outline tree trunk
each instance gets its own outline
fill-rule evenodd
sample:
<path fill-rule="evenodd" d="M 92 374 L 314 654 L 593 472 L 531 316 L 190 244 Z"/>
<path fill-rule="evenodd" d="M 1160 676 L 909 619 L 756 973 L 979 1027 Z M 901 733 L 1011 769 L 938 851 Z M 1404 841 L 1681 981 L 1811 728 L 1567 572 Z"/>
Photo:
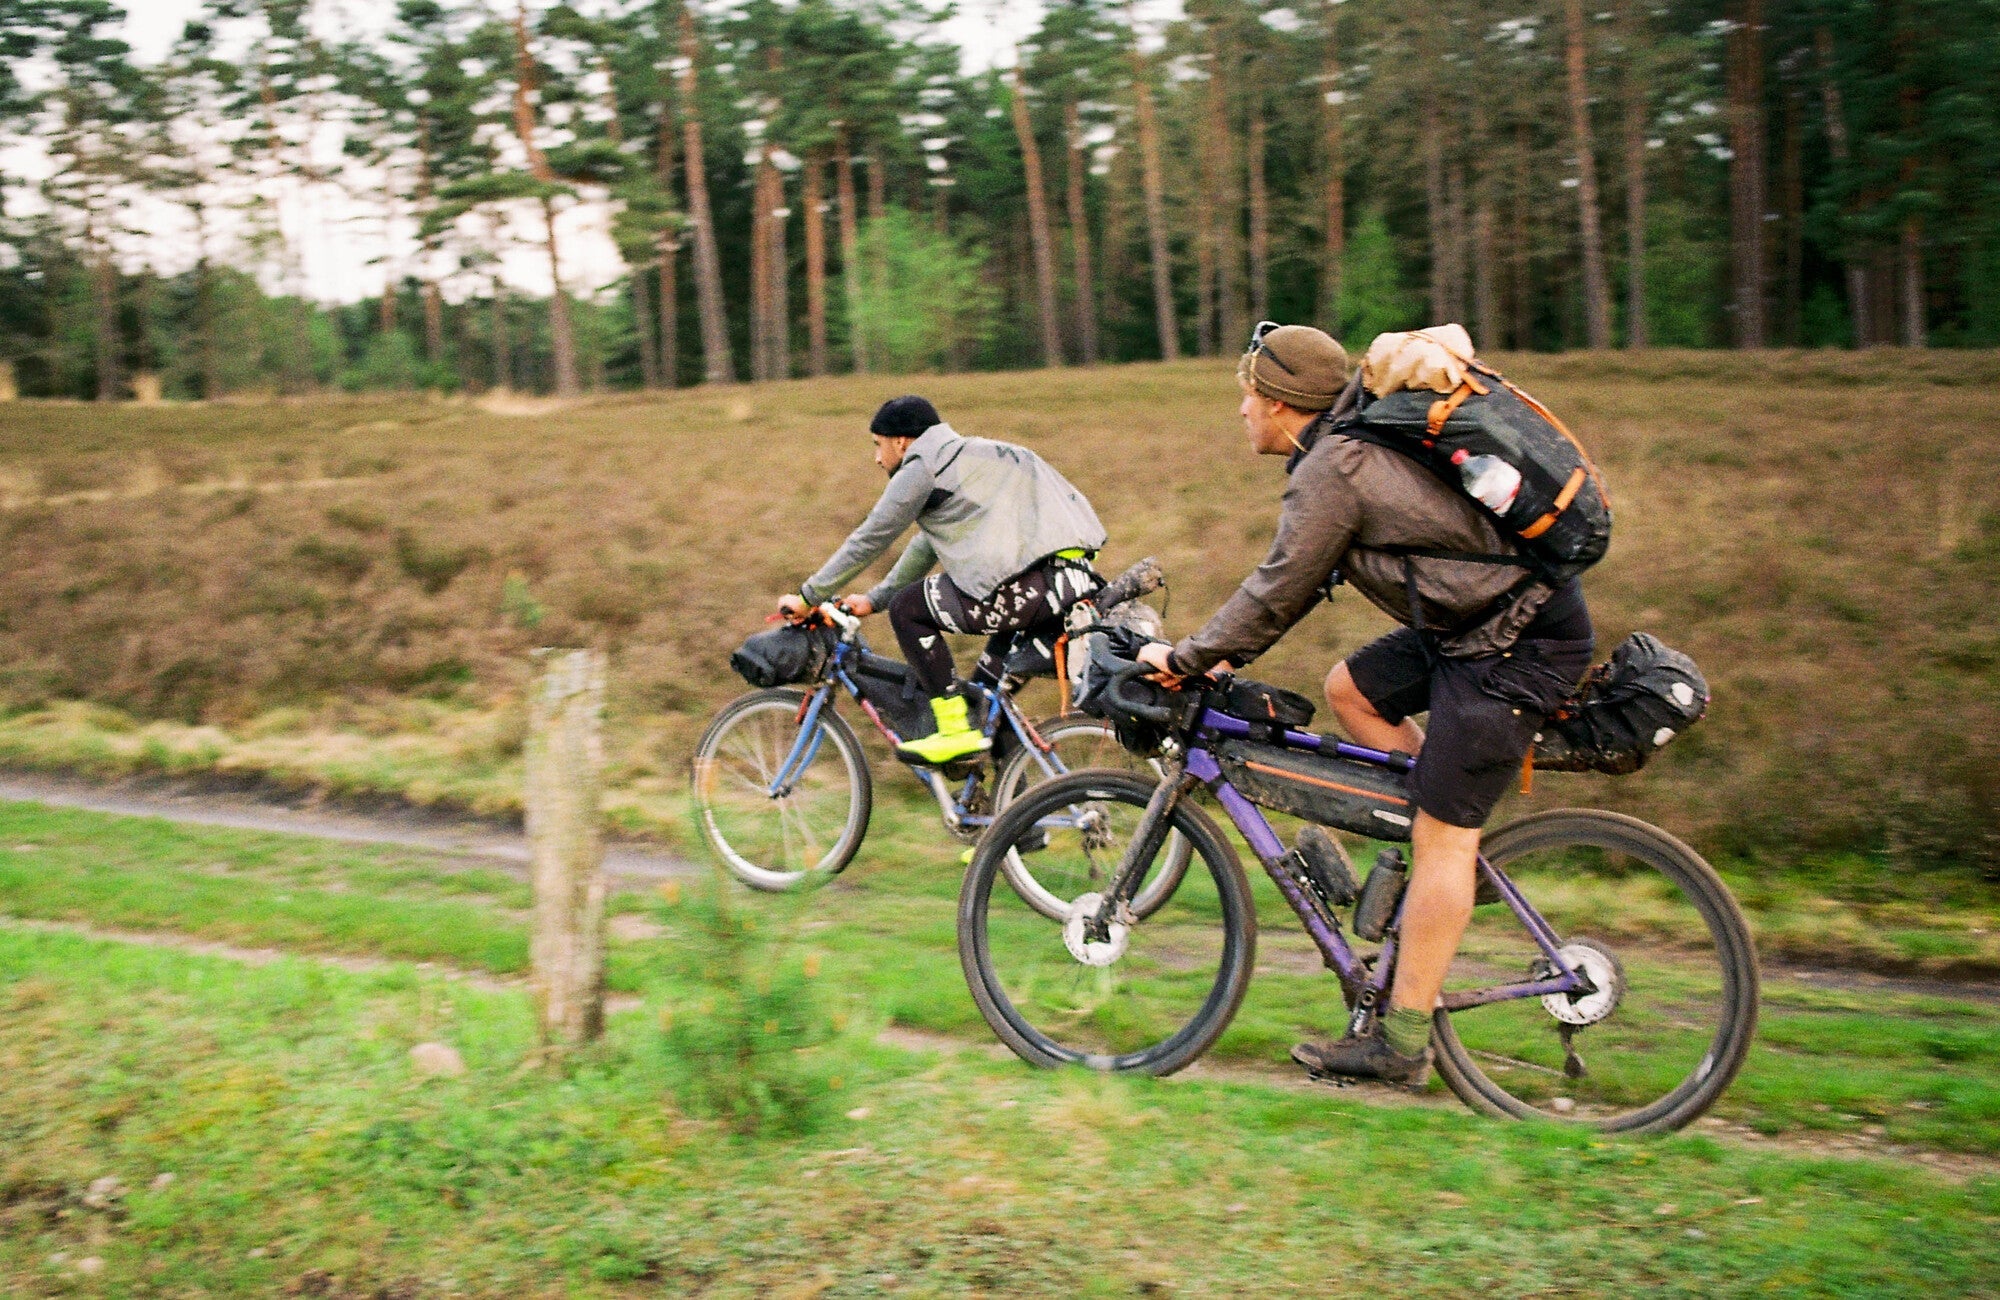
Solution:
<path fill-rule="evenodd" d="M 1325 18 L 1328 31 L 1323 80 L 1325 220 L 1324 257 L 1321 295 L 1326 328 L 1337 334 L 1342 328 L 1342 296 L 1344 276 L 1345 234 L 1344 95 L 1338 87 L 1340 69 L 1336 9 L 1330 1 Z"/>
<path fill-rule="evenodd" d="M 669 388 L 678 386 L 679 367 L 678 350 L 678 320 L 677 259 L 682 243 L 677 235 L 669 233 L 661 235 L 659 271 L 659 334 L 660 368 L 663 386 Z"/>
<path fill-rule="evenodd" d="M 1610 296 L 1601 240 L 1599 203 L 1592 128 L 1589 113 L 1584 21 L 1581 0 L 1566 0 L 1566 65 L 1572 141 L 1576 152 L 1585 319 L 1588 347 L 1603 350 L 1611 346 Z"/>
<path fill-rule="evenodd" d="M 1270 250 L 1269 231 L 1270 218 L 1266 171 L 1266 124 L 1263 99 L 1259 91 L 1253 88 L 1250 108 L 1251 116 L 1248 150 L 1250 315 L 1259 322 L 1269 317 Z"/>
<path fill-rule="evenodd" d="M 1835 51 L 1830 30 L 1823 25 L 1815 30 L 1815 44 L 1820 74 L 1825 133 L 1837 174 L 1845 171 L 1852 156 L 1841 91 L 1835 72 Z M 1866 265 L 1849 240 L 1843 240 L 1843 262 L 1854 347 L 1865 349 L 1872 341 L 1869 281 Z"/>
<path fill-rule="evenodd" d="M 550 305 L 551 350 L 554 373 L 554 392 L 560 397 L 576 396 L 581 390 L 570 309 L 561 275 L 555 212 L 552 200 L 545 198 L 541 202 L 546 228 L 546 243 L 552 286 Z"/>
<path fill-rule="evenodd" d="M 1901 311 L 1901 343 L 1908 348 L 1927 347 L 1926 296 L 1922 250 L 1922 218 L 1912 210 L 1901 221 L 1898 256 L 1898 271 Z M 1915 77 L 1915 69 L 1909 66 L 1909 35 L 1899 30 L 1895 39 L 1900 84 L 1898 98 L 1906 148 L 1913 148 L 1918 136 L 1921 92 Z M 1914 151 L 1903 158 L 1900 175 L 1903 190 L 1908 191 L 1916 185 L 1918 164 Z"/>
<path fill-rule="evenodd" d="M 1497 346 L 1499 331 L 1494 273 L 1495 249 L 1492 171 L 1493 146 L 1488 134 L 1484 106 L 1475 98 L 1471 110 L 1474 168 L 1471 242 L 1473 321 L 1478 346 Z"/>
<path fill-rule="evenodd" d="M 1625 346 L 1640 351 L 1650 346 L 1646 296 L 1647 153 L 1648 87 L 1643 64 L 1646 31 L 1636 6 L 1627 5 L 1632 15 L 1624 75 L 1625 188 L 1627 236 L 1627 294 Z"/>
<path fill-rule="evenodd" d="M 117 401 L 122 393 L 120 336 L 117 306 L 117 269 L 108 249 L 100 249 L 95 253 L 91 280 L 93 293 L 96 387 L 96 401 L 107 402 Z"/>
<path fill-rule="evenodd" d="M 769 318 L 771 305 L 769 261 L 769 220 L 768 175 L 772 171 L 767 149 L 760 147 L 753 173 L 750 224 L 750 262 L 749 313 L 750 377 L 754 383 L 772 378 Z"/>
<path fill-rule="evenodd" d="M 1242 292 L 1243 252 L 1241 245 L 1243 199 L 1230 119 L 1231 47 L 1219 28 L 1215 35 L 1208 104 L 1215 193 L 1211 213 L 1214 224 L 1218 344 L 1217 352 L 1239 345 L 1249 332 Z"/>
<path fill-rule="evenodd" d="M 1077 335 L 1079 358 L 1084 365 L 1095 364 L 1098 358 L 1097 314 L 1092 275 L 1090 230 L 1085 197 L 1085 175 L 1087 168 L 1087 155 L 1076 104 L 1073 100 L 1065 104 L 1065 135 L 1068 157 L 1067 212 L 1071 238 Z"/>
<path fill-rule="evenodd" d="M 1784 101 L 1784 130 L 1780 174 L 1780 195 L 1784 238 L 1779 329 L 1781 342 L 1788 347 L 1797 347 L 1801 344 L 1803 305 L 1803 229 L 1804 225 L 1802 107 L 1798 93 L 1787 92 Z"/>
<path fill-rule="evenodd" d="M 1739 348 L 1756 349 L 1766 346 L 1763 230 L 1765 206 L 1762 39 L 1764 0 L 1735 0 L 1735 26 L 1728 39 L 1730 146 L 1730 195 L 1734 341 Z"/>
<path fill-rule="evenodd" d="M 1516 124 L 1514 157 L 1515 171 L 1512 189 L 1511 285 L 1513 296 L 1511 348 L 1524 351 L 1531 347 L 1533 322 L 1532 281 L 1532 256 L 1530 214 L 1531 140 L 1529 123 L 1523 121 Z"/>
<path fill-rule="evenodd" d="M 378 304 L 378 331 L 385 335 L 392 333 L 397 327 L 397 317 L 396 300 L 393 283 L 385 279 L 384 289 Z"/>
<path fill-rule="evenodd" d="M 704 383 L 735 383 L 735 373 L 731 357 L 719 258 L 707 184 L 702 126 L 700 121 L 696 65 L 701 52 L 690 5 L 682 5 L 679 17 L 679 41 L 683 66 L 679 74 L 683 120 L 684 164 L 689 203 L 689 224 L 694 240 L 694 269 L 704 357 Z"/>
<path fill-rule="evenodd" d="M 531 686 L 528 736 L 525 749 L 525 802 L 534 901 L 531 946 L 531 983 L 545 1045 L 575 1046 L 598 1038 L 603 1028 L 605 973 L 604 913 L 606 893 L 599 808 L 603 769 L 602 717 L 606 670 L 604 653 L 593 650 L 549 650 L 537 652 L 536 677 Z"/>
<path fill-rule="evenodd" d="M 1018 59 L 1010 73 L 1012 92 L 1012 121 L 1021 150 L 1027 193 L 1030 241 L 1035 275 L 1043 364 L 1051 367 L 1063 365 L 1056 301 L 1055 273 L 1050 223 L 1041 160 L 1027 105 L 1025 85 Z"/>
<path fill-rule="evenodd" d="M 439 287 L 434 280 L 425 279 L 421 287 L 425 339 L 426 359 L 433 365 L 443 364 L 444 354 L 443 303 Z"/>
<path fill-rule="evenodd" d="M 1466 278 L 1468 258 L 1469 231 L 1466 216 L 1467 202 L 1464 164 L 1456 149 L 1446 168 L 1446 319 L 1462 323 L 1466 320 Z"/>
<path fill-rule="evenodd" d="M 654 340 L 653 315 L 650 299 L 648 265 L 633 267 L 630 278 L 634 329 L 637 345 L 642 387 L 647 390 L 657 389 L 659 385 L 658 359 Z"/>
<path fill-rule="evenodd" d="M 770 168 L 769 194 L 765 232 L 767 244 L 767 265 L 769 300 L 766 318 L 767 339 L 771 350 L 769 368 L 772 379 L 787 379 L 791 377 L 788 230 L 789 213 L 783 173 L 773 163 Z"/>
<path fill-rule="evenodd" d="M 823 174 L 826 163 L 826 151 L 820 146 L 811 151 L 805 162 L 803 192 L 808 322 L 808 373 L 815 377 L 827 374 L 829 367 L 826 301 L 826 273 L 825 204 L 823 196 Z"/>
<path fill-rule="evenodd" d="M 504 284 L 495 276 L 492 290 L 493 373 L 493 388 L 506 391 L 514 387 L 514 366 Z"/>
<path fill-rule="evenodd" d="M 1135 109 L 1142 161 L 1149 253 L 1157 332 L 1162 360 L 1178 360 L 1180 353 L 1169 262 L 1158 129 L 1146 63 L 1135 42 L 1131 54 L 1134 66 Z"/>
<path fill-rule="evenodd" d="M 561 276 L 554 200 L 545 197 L 541 201 L 546 230 L 546 244 L 551 273 L 550 328 L 555 393 L 560 396 L 573 396 L 582 390 L 577 371 L 573 326 Z M 528 156 L 532 175 L 546 183 L 556 178 L 535 137 L 537 121 L 532 97 L 536 87 L 536 74 L 528 39 L 524 5 L 518 3 L 513 25 L 517 71 L 513 104 L 516 132 Z"/>
<path fill-rule="evenodd" d="M 1423 130 L 1423 158 L 1428 245 L 1430 254 L 1428 309 L 1431 324 L 1444 324 L 1450 316 L 1448 288 L 1449 258 L 1449 235 L 1443 153 L 1444 132 L 1440 118 L 1441 106 L 1433 85 L 1426 79 L 1423 110 L 1427 129 Z M 1425 61 L 1427 67 L 1431 60 L 1427 55 Z"/>
<path fill-rule="evenodd" d="M 868 343 L 859 308 L 863 293 L 862 270 L 859 259 L 857 197 L 846 130 L 843 125 L 836 134 L 835 160 L 842 275 L 855 373 L 866 374 L 870 368 Z"/>

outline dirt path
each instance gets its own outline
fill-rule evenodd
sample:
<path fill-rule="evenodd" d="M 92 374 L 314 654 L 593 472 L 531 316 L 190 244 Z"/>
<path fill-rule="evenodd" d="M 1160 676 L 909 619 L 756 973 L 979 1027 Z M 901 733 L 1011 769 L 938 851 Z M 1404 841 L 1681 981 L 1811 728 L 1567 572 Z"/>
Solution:
<path fill-rule="evenodd" d="M 193 781 L 162 779 L 129 781 L 108 785 L 46 774 L 0 771 L 0 801 L 20 801 L 118 815 L 156 817 L 181 823 L 308 836 L 345 842 L 392 845 L 497 862 L 524 874 L 531 856 L 524 832 L 499 821 L 405 806 L 369 809 L 225 790 Z M 643 881 L 689 877 L 704 868 L 661 849 L 612 841 L 606 846 L 605 868 L 609 875 Z"/>

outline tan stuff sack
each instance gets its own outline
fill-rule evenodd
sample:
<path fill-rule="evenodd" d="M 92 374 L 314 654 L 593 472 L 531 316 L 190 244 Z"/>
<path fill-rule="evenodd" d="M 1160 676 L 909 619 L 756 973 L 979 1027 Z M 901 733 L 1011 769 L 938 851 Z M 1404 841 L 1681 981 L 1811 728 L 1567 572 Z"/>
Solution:
<path fill-rule="evenodd" d="M 1466 330 L 1456 323 L 1421 330 L 1380 334 L 1369 347 L 1360 370 L 1365 389 L 1375 397 L 1408 390 L 1427 390 L 1449 395 L 1459 388 L 1474 360 L 1474 347 Z"/>

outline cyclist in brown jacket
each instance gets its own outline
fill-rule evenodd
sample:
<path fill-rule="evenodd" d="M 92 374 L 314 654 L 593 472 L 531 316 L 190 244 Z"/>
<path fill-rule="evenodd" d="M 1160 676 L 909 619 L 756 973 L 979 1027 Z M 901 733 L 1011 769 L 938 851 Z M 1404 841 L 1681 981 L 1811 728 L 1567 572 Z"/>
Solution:
<path fill-rule="evenodd" d="M 1317 328 L 1261 324 L 1238 369 L 1245 431 L 1256 454 L 1290 456 L 1277 534 L 1266 559 L 1207 623 L 1174 646 L 1149 645 L 1139 657 L 1169 679 L 1245 665 L 1279 639 L 1337 584 L 1349 584 L 1403 627 L 1350 654 L 1325 680 L 1325 698 L 1344 730 L 1359 744 L 1418 755 L 1409 787 L 1418 812 L 1413 828 L 1413 867 L 1401 924 L 1399 959 L 1388 1012 L 1369 1037 L 1297 1045 L 1291 1055 L 1312 1073 L 1421 1083 L 1429 1069 L 1430 1016 L 1473 908 L 1480 829 L 1519 768 L 1537 729 L 1589 669 L 1594 635 L 1578 581 L 1523 580 L 1520 569 L 1444 556 L 1506 554 L 1512 549 L 1480 511 L 1415 461 L 1389 449 L 1341 435 L 1338 424 L 1360 402 L 1360 378 L 1349 380 L 1345 350 Z M 1411 716 L 1429 711 L 1428 735 Z"/>

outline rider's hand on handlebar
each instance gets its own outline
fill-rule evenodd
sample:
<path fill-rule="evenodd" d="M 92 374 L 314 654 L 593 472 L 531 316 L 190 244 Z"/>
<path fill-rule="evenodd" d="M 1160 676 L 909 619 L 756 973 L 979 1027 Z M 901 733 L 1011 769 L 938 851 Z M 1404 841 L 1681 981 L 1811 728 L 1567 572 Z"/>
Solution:
<path fill-rule="evenodd" d="M 788 621 L 795 623 L 802 621 L 808 614 L 811 608 L 800 594 L 788 594 L 779 598 L 778 605 L 778 613 Z"/>
<path fill-rule="evenodd" d="M 875 607 L 867 595 L 849 595 L 838 598 L 835 603 L 837 607 L 852 616 L 863 619 L 875 612 Z"/>
<path fill-rule="evenodd" d="M 1172 689 L 1178 687 L 1183 678 L 1171 670 L 1168 657 L 1172 646 L 1164 642 L 1152 642 L 1142 647 L 1137 656 L 1138 661 L 1154 669 L 1147 679 Z"/>

